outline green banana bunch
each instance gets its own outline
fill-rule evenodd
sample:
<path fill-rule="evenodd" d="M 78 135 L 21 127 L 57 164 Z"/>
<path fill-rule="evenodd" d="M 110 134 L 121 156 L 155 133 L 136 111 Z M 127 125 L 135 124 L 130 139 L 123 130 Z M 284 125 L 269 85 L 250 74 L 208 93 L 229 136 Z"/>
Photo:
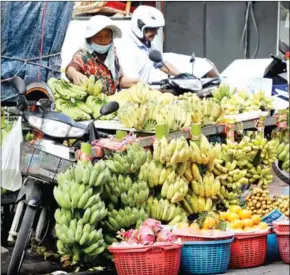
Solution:
<path fill-rule="evenodd" d="M 69 226 L 56 224 L 55 228 L 56 230 L 56 235 L 58 239 L 57 244 L 58 252 L 62 255 L 67 255 L 69 250 L 70 251 L 69 255 L 73 256 L 73 261 L 78 263 L 81 259 L 81 254 L 86 254 L 90 256 L 94 256 L 100 254 L 105 250 L 106 246 L 105 242 L 103 238 L 102 229 L 97 230 L 89 224 L 83 224 L 82 220 L 77 221 L 76 219 L 71 221 Z"/>
<path fill-rule="evenodd" d="M 86 104 L 92 111 L 92 115 L 94 119 L 98 118 L 101 114 L 100 115 L 100 111 L 103 105 L 105 105 L 107 102 L 105 95 L 102 94 L 98 96 L 91 95 L 87 97 L 85 105 Z M 100 118 L 102 120 L 111 119 L 115 117 L 115 114 L 109 114 L 111 115 L 104 116 Z"/>
<path fill-rule="evenodd" d="M 104 239 L 107 245 L 110 245 L 116 242 L 118 242 L 118 240 L 114 237 L 109 234 L 105 234 L 104 237 Z"/>
<path fill-rule="evenodd" d="M 264 189 L 271 183 L 273 179 L 272 168 L 268 166 L 262 164 L 252 168 L 248 171 L 248 174 L 249 182 L 253 184 L 258 184 L 258 187 L 260 187 Z"/>
<path fill-rule="evenodd" d="M 112 209 L 114 210 L 108 212 L 107 220 L 103 223 L 110 231 L 114 231 L 115 232 L 121 229 L 122 228 L 130 228 L 128 227 L 135 225 L 139 220 L 143 221 L 149 217 L 143 207 L 139 209 L 135 207 L 131 207 L 127 206 L 123 209 L 118 209 L 120 210 Z"/>
<path fill-rule="evenodd" d="M 179 222 L 187 220 L 184 218 L 187 218 L 185 212 L 181 207 L 176 205 L 169 202 L 169 200 L 161 198 L 160 200 L 151 196 L 150 196 L 148 200 L 147 201 L 148 212 L 150 217 L 159 220 L 163 222 L 172 222 L 172 224 L 175 224 Z M 176 220 L 179 219 L 178 221 Z"/>
<path fill-rule="evenodd" d="M 289 151 L 290 147 L 289 146 L 289 130 L 287 129 L 279 129 L 277 132 L 277 130 L 272 132 L 272 140 L 274 140 L 275 141 L 276 155 L 277 158 L 280 163 L 282 163 L 282 169 L 287 172 L 290 173 L 290 165 L 289 160 L 290 162 Z"/>
<path fill-rule="evenodd" d="M 224 85 L 221 85 L 213 91 L 212 92 L 213 98 L 218 104 L 224 98 L 230 98 L 235 92 L 235 90 L 231 90 L 230 86 L 226 84 L 222 84 Z"/>
<path fill-rule="evenodd" d="M 59 173 L 57 177 L 58 185 L 62 185 L 66 183 L 66 181 L 73 181 L 77 183 L 87 185 L 90 187 L 97 187 L 102 186 L 107 183 L 108 180 L 110 180 L 110 172 L 105 163 L 102 159 L 93 166 L 91 162 L 86 163 L 81 161 L 79 161 L 74 165 L 72 166 L 63 173 Z"/>
<path fill-rule="evenodd" d="M 94 75 L 90 75 L 90 76 L 87 81 L 83 83 L 82 88 L 86 89 L 87 93 L 91 95 L 94 93 L 94 89 L 95 79 Z"/>
<path fill-rule="evenodd" d="M 56 110 L 65 114 L 71 117 L 75 120 L 90 120 L 91 118 L 90 114 L 88 114 L 92 112 L 91 111 L 88 106 L 84 106 L 86 105 L 79 102 L 81 101 L 77 101 L 75 105 L 73 102 L 65 100 L 65 99 L 60 98 L 55 101 Z"/>
<path fill-rule="evenodd" d="M 60 224 L 64 224 L 68 226 L 69 226 L 70 222 L 72 219 L 72 212 L 70 210 L 62 208 L 57 208 L 54 215 L 56 222 L 56 223 Z"/>
<path fill-rule="evenodd" d="M 117 175 L 113 174 L 109 182 L 105 185 L 104 196 L 114 204 L 117 205 L 119 201 L 119 199 L 122 193 L 126 193 L 127 192 L 132 188 L 133 184 L 132 180 L 127 174 L 126 176 L 121 174 Z"/>
<path fill-rule="evenodd" d="M 175 178 L 175 171 L 171 168 L 173 167 L 163 167 L 163 165 L 156 161 L 152 160 L 148 161 L 148 160 L 141 166 L 140 171 L 138 176 L 140 180 L 143 180 L 147 182 L 149 187 L 152 188 L 155 186 L 162 185 L 167 181 L 172 182 Z"/>
<path fill-rule="evenodd" d="M 65 183 L 67 184 L 55 186 L 53 191 L 54 197 L 58 204 L 59 205 L 63 208 L 68 209 L 78 209 L 76 208 L 82 209 L 86 208 L 88 202 L 91 204 L 97 203 L 99 200 L 99 194 L 97 194 L 93 195 L 93 189 L 86 185 L 77 183 L 72 181 L 68 182 Z"/>
<path fill-rule="evenodd" d="M 147 201 L 149 194 L 149 189 L 147 183 L 144 181 L 139 181 L 133 183 L 132 187 L 126 192 L 122 192 L 121 196 L 121 200 L 123 204 L 132 207 L 141 205 Z"/>
<path fill-rule="evenodd" d="M 85 89 L 81 87 L 68 82 L 63 79 L 59 80 L 54 78 L 50 78 L 47 83 L 48 85 L 51 89 L 56 99 L 57 98 L 62 98 L 67 100 L 72 99 L 79 100 L 83 100 L 87 95 L 87 93 Z"/>
<path fill-rule="evenodd" d="M 125 153 L 120 153 L 122 154 L 115 153 L 110 159 L 106 160 L 106 164 L 112 173 L 120 174 L 127 174 L 136 173 L 145 162 L 147 157 L 147 155 L 144 149 L 138 144 L 134 142 L 132 145 L 128 145 L 127 150 Z"/>

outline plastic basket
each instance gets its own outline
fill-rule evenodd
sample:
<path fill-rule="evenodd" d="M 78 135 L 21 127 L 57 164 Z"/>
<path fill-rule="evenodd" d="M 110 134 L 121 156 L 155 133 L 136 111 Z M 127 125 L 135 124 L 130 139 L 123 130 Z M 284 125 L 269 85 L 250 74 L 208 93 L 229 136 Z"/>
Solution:
<path fill-rule="evenodd" d="M 267 236 L 269 232 L 261 233 L 243 234 L 236 234 L 231 248 L 230 267 L 233 268 L 246 268 L 259 266 L 264 264 L 266 258 L 267 250 Z"/>
<path fill-rule="evenodd" d="M 232 239 L 232 236 L 219 237 L 215 238 L 200 237 L 196 236 L 179 235 L 176 235 L 176 237 L 181 239 L 183 242 L 194 241 L 212 241 L 225 240 Z"/>
<path fill-rule="evenodd" d="M 231 239 L 224 240 L 208 241 L 201 241 L 185 242 L 183 248 L 182 247 L 181 266 L 182 270 L 190 274 L 209 274 L 224 273 L 227 269 L 229 264 L 230 256 L 231 244 L 233 240 L 233 236 Z"/>
<path fill-rule="evenodd" d="M 276 229 L 274 229 L 274 231 L 277 235 L 279 252 L 282 259 L 285 263 L 289 264 L 290 262 L 290 251 L 289 253 L 290 247 L 290 233 L 288 232 L 279 231 Z"/>
<path fill-rule="evenodd" d="M 280 232 L 283 232 L 290 233 L 290 224 L 281 224 L 273 223 L 274 230 L 276 230 Z"/>
<path fill-rule="evenodd" d="M 22 175 L 27 176 L 29 175 L 38 178 L 45 180 L 52 181 L 56 181 L 57 174 L 64 171 L 74 163 L 74 162 L 51 154 L 42 150 L 41 146 L 33 144 L 28 143 L 24 143 L 21 147 L 21 156 L 20 167 Z"/>
<path fill-rule="evenodd" d="M 180 262 L 181 252 L 182 245 L 154 245 L 141 248 L 125 248 L 109 247 L 109 251 L 113 254 L 113 258 L 118 275 L 178 275 L 180 266 Z"/>
<path fill-rule="evenodd" d="M 280 256 L 279 252 L 278 245 L 277 235 L 275 233 L 271 233 L 267 235 L 267 260 L 270 261 L 276 261 L 280 260 Z"/>

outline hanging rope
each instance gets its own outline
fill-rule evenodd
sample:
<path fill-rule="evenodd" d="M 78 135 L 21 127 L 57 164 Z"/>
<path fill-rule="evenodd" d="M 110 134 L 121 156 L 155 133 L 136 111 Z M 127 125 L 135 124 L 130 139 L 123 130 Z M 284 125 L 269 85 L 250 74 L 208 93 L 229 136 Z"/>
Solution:
<path fill-rule="evenodd" d="M 45 65 L 40 64 L 32 61 L 35 60 L 36 60 L 48 58 L 56 56 L 61 55 L 61 52 L 53 54 L 33 58 L 25 59 L 14 57 L 2 56 L 2 58 L 17 61 L 21 61 L 25 63 L 21 66 L 21 68 L 14 74 L 15 75 L 9 78 L 3 79 L 2 78 L 1 82 L 9 81 L 10 80 L 17 76 L 25 66 L 27 64 L 29 64 L 45 68 L 55 72 L 61 73 L 61 71 L 50 67 Z"/>
<path fill-rule="evenodd" d="M 40 64 L 42 60 L 43 46 L 44 41 L 45 27 L 45 22 L 46 14 L 47 2 L 44 2 L 43 12 L 42 17 L 42 29 L 41 34 L 40 51 Z M 41 78 L 41 71 L 39 66 L 38 68 L 38 80 L 42 79 Z"/>
<path fill-rule="evenodd" d="M 24 63 L 16 73 L 11 77 L 5 79 L 1 79 L 1 83 L 4 82 L 9 81 L 17 76 L 27 64 L 38 66 L 38 80 L 42 79 L 41 78 L 41 72 L 40 68 L 42 67 L 55 72 L 61 73 L 61 71 L 50 67 L 45 65 L 40 64 L 44 58 L 47 58 L 57 56 L 61 54 L 59 51 L 59 53 L 51 54 L 43 56 L 44 39 L 45 33 L 45 22 L 47 7 L 47 2 L 44 2 L 44 3 L 41 22 L 41 31 L 40 52 L 40 56 L 38 57 L 25 59 L 16 57 L 1 56 L 3 58 L 11 60 L 21 61 Z M 34 62 L 32 61 L 37 61 L 35 60 L 39 60 L 39 62 Z"/>

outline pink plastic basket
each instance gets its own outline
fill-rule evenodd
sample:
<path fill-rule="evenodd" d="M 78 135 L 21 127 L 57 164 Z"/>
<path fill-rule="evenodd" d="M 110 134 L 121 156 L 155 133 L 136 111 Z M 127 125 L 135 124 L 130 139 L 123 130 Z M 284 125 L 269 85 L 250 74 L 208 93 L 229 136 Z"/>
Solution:
<path fill-rule="evenodd" d="M 109 247 L 109 251 L 113 254 L 113 258 L 118 275 L 178 275 L 180 265 L 181 251 L 182 245 L 177 245 L 156 245 L 148 246 L 140 248 L 136 247 L 129 248 L 115 247 Z"/>
<path fill-rule="evenodd" d="M 288 232 L 280 231 L 276 229 L 274 229 L 274 231 L 277 235 L 279 252 L 282 259 L 285 263 L 289 264 L 290 262 L 290 251 L 289 253 L 290 247 L 290 232 Z M 282 229 L 283 231 L 283 228 Z"/>

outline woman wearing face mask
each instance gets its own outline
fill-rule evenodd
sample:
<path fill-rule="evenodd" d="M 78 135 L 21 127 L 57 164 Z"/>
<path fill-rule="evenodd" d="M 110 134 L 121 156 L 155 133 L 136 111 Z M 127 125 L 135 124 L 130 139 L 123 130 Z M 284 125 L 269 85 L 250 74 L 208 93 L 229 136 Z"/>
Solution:
<path fill-rule="evenodd" d="M 117 57 L 113 41 L 114 38 L 121 38 L 122 34 L 118 26 L 117 27 L 109 17 L 98 15 L 91 18 L 88 23 L 85 33 L 86 42 L 84 48 L 77 51 L 74 55 L 71 61 L 66 68 L 66 75 L 75 85 L 80 85 L 87 80 L 90 75 L 94 75 L 97 80 L 102 80 L 104 85 L 103 92 L 108 95 L 114 94 L 119 84 L 122 89 L 136 84 L 139 80 L 135 79 L 131 79 L 124 76 Z"/>

